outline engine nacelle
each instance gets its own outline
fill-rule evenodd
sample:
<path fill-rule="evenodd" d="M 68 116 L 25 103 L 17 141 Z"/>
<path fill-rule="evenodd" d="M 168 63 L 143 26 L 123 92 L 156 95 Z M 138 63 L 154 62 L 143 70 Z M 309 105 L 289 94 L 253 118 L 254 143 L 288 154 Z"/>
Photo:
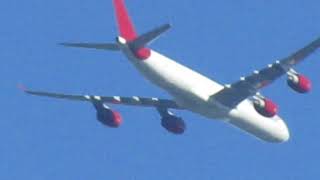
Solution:
<path fill-rule="evenodd" d="M 270 118 L 275 116 L 276 115 L 278 111 L 278 107 L 275 103 L 268 99 L 264 98 L 265 99 L 256 99 L 254 102 L 254 107 L 257 112 L 263 116 Z"/>
<path fill-rule="evenodd" d="M 288 78 L 287 82 L 288 86 L 292 88 L 295 91 L 299 93 L 306 93 L 310 91 L 312 86 L 312 84 L 310 80 L 305 76 L 299 74 L 297 75 L 289 75 Z"/>
<path fill-rule="evenodd" d="M 174 134 L 182 134 L 184 133 L 186 129 L 186 125 L 182 118 L 173 115 L 169 115 L 171 116 L 162 117 L 161 121 L 161 125 L 168 131 Z"/>
<path fill-rule="evenodd" d="M 114 128 L 118 128 L 122 123 L 122 118 L 120 113 L 112 110 L 108 107 L 104 105 L 99 106 L 95 105 L 97 112 L 96 116 L 97 116 L 98 121 L 107 126 Z"/>

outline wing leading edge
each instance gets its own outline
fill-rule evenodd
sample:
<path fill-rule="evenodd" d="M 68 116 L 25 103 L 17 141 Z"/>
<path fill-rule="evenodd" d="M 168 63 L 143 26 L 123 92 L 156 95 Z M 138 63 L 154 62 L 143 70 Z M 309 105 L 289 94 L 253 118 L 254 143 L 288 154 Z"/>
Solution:
<path fill-rule="evenodd" d="M 280 77 L 287 73 L 296 65 L 304 60 L 313 53 L 320 47 L 320 37 L 303 48 L 299 50 L 291 55 L 281 60 L 269 65 L 265 68 L 259 71 L 254 71 L 254 73 L 246 77 L 242 77 L 239 81 L 227 86 L 222 90 L 216 94 L 210 97 L 218 101 L 222 104 L 229 107 L 234 107 L 244 100 L 255 95 L 261 89 L 267 86 Z"/>
<path fill-rule="evenodd" d="M 24 88 L 19 88 L 22 89 L 25 93 L 37 96 L 41 96 L 53 98 L 71 100 L 76 101 L 99 102 L 109 104 L 129 105 L 132 106 L 153 107 L 158 108 L 183 109 L 177 105 L 175 101 L 166 99 L 150 98 L 134 96 L 132 97 L 108 96 L 85 95 L 70 95 L 57 93 L 38 91 L 29 90 Z"/>

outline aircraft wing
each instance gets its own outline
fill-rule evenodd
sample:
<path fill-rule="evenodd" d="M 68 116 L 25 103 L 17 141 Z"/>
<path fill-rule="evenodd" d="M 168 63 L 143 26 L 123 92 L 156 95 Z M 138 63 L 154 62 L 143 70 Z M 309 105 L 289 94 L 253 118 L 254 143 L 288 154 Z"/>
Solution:
<path fill-rule="evenodd" d="M 42 96 L 46 97 L 62 99 L 78 101 L 97 102 L 99 102 L 109 104 L 129 105 L 133 106 L 154 107 L 158 108 L 183 109 L 177 105 L 175 101 L 171 100 L 154 98 L 136 97 L 138 96 L 129 97 L 111 96 L 106 96 L 84 95 L 71 95 L 56 93 L 48 92 L 36 91 L 28 90 L 24 88 L 21 88 L 25 93 L 37 96 Z"/>
<path fill-rule="evenodd" d="M 229 107 L 234 107 L 244 100 L 255 95 L 259 90 L 267 86 L 285 74 L 293 68 L 297 64 L 301 62 L 306 58 L 317 50 L 320 46 L 320 37 L 303 48 L 299 50 L 291 55 L 281 60 L 269 65 L 265 68 L 259 71 L 254 71 L 254 73 L 246 77 L 243 77 L 238 81 L 230 85 L 228 85 L 222 90 L 216 94 L 211 97 L 217 100 L 222 104 Z"/>

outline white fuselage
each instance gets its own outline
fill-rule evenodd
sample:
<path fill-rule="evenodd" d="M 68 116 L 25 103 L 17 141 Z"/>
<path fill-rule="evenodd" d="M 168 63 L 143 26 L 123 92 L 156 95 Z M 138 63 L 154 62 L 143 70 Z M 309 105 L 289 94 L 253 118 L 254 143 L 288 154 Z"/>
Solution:
<path fill-rule="evenodd" d="M 245 100 L 239 104 L 236 108 L 230 109 L 213 100 L 212 96 L 223 89 L 225 87 L 218 83 L 182 65 L 154 51 L 151 51 L 151 56 L 145 60 L 140 60 L 135 57 L 125 43 L 119 42 L 119 44 L 122 50 L 128 58 L 144 77 L 156 85 L 167 91 L 174 99 L 179 106 L 186 109 L 211 119 L 219 119 L 225 122 L 227 122 L 265 141 L 272 142 L 286 142 L 289 138 L 289 131 L 284 121 L 279 116 L 275 116 L 272 118 L 267 118 L 256 112 L 250 100 Z"/>

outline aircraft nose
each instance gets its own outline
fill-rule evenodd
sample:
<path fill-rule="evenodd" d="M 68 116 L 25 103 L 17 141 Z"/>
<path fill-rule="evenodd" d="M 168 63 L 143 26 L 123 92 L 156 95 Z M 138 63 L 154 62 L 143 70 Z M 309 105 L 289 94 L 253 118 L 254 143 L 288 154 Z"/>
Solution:
<path fill-rule="evenodd" d="M 277 143 L 282 143 L 287 142 L 290 138 L 290 133 L 288 128 L 285 122 L 281 119 L 280 121 L 279 119 L 278 129 L 276 134 L 274 138 L 274 141 Z"/>

